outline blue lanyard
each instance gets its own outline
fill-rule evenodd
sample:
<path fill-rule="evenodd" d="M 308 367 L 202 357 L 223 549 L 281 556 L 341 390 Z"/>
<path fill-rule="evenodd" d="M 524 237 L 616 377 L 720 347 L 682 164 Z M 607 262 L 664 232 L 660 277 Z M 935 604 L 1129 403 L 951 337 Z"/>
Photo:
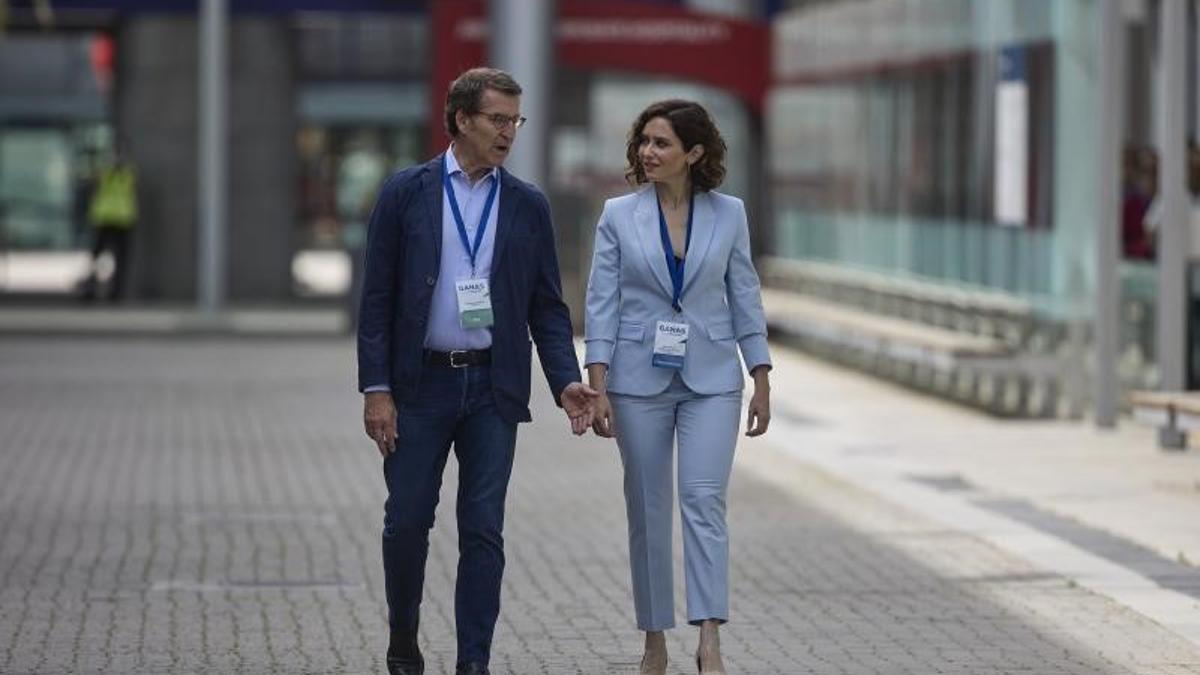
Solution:
<path fill-rule="evenodd" d="M 488 194 L 482 213 L 481 220 L 476 232 L 473 246 L 469 241 L 461 212 L 453 188 L 449 172 L 448 164 L 444 157 L 443 183 L 462 244 L 470 258 L 473 276 L 475 271 L 477 254 L 482 242 L 490 214 L 497 193 L 499 178 L 493 175 L 493 182 Z"/>
<path fill-rule="evenodd" d="M 673 289 L 672 306 L 677 313 L 681 311 L 680 300 L 682 293 L 686 260 L 676 261 L 665 218 L 660 203 L 656 198 L 656 205 L 658 209 L 661 239 L 667 265 L 672 282 Z M 694 211 L 694 192 L 690 198 L 685 241 L 685 257 L 690 246 L 690 241 Z"/>

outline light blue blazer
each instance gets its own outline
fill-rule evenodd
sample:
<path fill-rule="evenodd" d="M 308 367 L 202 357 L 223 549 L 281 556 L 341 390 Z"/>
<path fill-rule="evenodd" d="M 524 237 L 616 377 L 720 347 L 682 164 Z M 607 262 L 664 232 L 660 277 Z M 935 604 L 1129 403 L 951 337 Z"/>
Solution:
<path fill-rule="evenodd" d="M 759 279 L 751 261 L 747 218 L 742 200 L 716 192 L 697 192 L 681 302 L 682 314 L 677 316 L 671 305 L 672 287 L 661 240 L 655 189 L 650 184 L 632 194 L 608 200 L 599 220 L 586 301 L 586 364 L 608 364 L 608 392 L 649 397 L 667 389 L 676 370 L 652 366 L 654 337 L 657 320 L 682 321 L 689 325 L 688 347 L 680 377 L 693 392 L 709 395 L 742 390 L 744 379 L 738 363 L 738 346 L 747 370 L 770 363 Z"/>

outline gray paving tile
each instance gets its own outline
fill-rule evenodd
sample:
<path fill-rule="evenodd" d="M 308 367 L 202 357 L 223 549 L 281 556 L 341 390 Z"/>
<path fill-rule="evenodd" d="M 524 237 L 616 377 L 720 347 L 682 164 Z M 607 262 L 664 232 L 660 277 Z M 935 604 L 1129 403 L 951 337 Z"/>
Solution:
<path fill-rule="evenodd" d="M 343 341 L 112 340 L 96 339 L 40 341 L 0 340 L 0 673 L 380 673 L 386 636 L 379 551 L 383 491 L 378 456 L 361 434 L 351 345 Z M 722 637 L 732 673 L 1103 673 L 1200 673 L 1200 656 L 1184 642 L 1117 605 L 1012 559 L 962 533 L 936 529 L 898 509 L 798 472 L 804 485 L 798 496 L 736 474 L 731 491 L 733 616 Z M 636 673 L 640 640 L 632 620 L 616 447 L 597 439 L 574 440 L 537 380 L 536 425 L 523 426 L 507 521 L 508 570 L 494 658 L 495 673 Z M 452 460 L 432 542 L 422 632 L 431 673 L 446 672 L 453 662 L 452 580 L 455 561 Z M 694 630 L 683 626 L 669 634 L 673 673 L 689 672 Z"/>

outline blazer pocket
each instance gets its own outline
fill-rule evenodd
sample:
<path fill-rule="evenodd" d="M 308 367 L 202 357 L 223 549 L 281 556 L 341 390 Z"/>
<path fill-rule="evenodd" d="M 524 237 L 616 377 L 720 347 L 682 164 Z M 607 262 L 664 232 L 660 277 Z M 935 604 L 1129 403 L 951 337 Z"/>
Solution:
<path fill-rule="evenodd" d="M 733 321 L 719 321 L 709 324 L 707 329 L 709 338 L 713 341 L 730 340 L 734 339 Z"/>
<path fill-rule="evenodd" d="M 644 339 L 645 331 L 643 324 L 634 322 L 620 322 L 617 337 L 621 340 L 627 340 L 641 343 Z"/>

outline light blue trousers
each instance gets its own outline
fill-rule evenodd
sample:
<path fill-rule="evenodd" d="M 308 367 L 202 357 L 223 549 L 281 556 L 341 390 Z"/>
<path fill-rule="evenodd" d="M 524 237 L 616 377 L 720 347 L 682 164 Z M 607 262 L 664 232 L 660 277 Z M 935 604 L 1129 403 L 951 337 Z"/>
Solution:
<path fill-rule="evenodd" d="M 693 393 L 677 375 L 666 392 L 648 397 L 610 394 L 618 446 L 623 460 L 632 581 L 638 629 L 657 632 L 674 626 L 672 535 L 674 500 L 672 474 L 675 442 L 678 438 L 678 487 L 683 536 L 688 623 L 697 624 L 707 619 L 728 620 L 728 540 L 726 524 L 726 494 L 739 427 L 741 391 L 709 396 Z"/>

